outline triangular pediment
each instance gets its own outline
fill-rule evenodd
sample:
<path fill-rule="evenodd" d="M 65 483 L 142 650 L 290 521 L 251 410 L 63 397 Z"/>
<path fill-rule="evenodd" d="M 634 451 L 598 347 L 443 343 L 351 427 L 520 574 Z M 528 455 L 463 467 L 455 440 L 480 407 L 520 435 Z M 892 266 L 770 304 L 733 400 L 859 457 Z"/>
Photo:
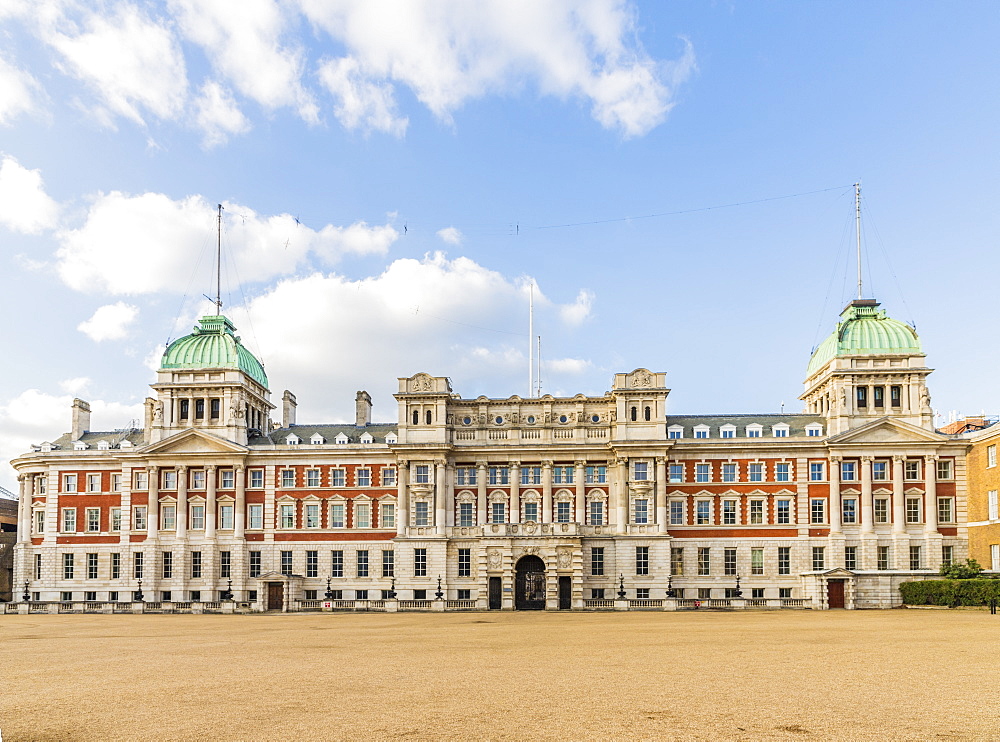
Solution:
<path fill-rule="evenodd" d="M 224 454 L 246 454 L 249 449 L 236 443 L 206 432 L 194 429 L 190 429 L 171 436 L 159 442 L 146 447 L 142 453 L 146 456 L 151 456 L 163 454 L 196 454 L 201 453 Z"/>
<path fill-rule="evenodd" d="M 828 439 L 827 444 L 833 446 L 847 444 L 939 443 L 947 439 L 946 437 L 905 422 L 891 419 L 886 417 L 878 419 L 858 428 L 850 430 Z"/>
<path fill-rule="evenodd" d="M 825 577 L 830 578 L 837 578 L 841 577 L 850 578 L 855 576 L 855 572 L 839 567 L 824 572 L 821 574 Z"/>

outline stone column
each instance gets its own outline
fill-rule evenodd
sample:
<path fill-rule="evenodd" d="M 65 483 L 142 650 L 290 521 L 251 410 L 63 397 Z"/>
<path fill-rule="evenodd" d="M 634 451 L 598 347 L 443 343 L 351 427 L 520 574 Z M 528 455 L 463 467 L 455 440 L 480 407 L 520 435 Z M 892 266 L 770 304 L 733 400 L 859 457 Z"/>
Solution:
<path fill-rule="evenodd" d="M 893 456 L 892 466 L 893 516 L 892 531 L 894 535 L 905 533 L 905 506 L 904 483 L 904 456 Z"/>
<path fill-rule="evenodd" d="M 31 507 L 33 478 L 30 478 L 26 475 L 22 474 L 17 477 L 19 488 L 17 534 L 16 538 L 18 543 L 26 543 L 30 541 L 31 525 Z M 16 585 L 14 591 L 16 594 Z"/>
<path fill-rule="evenodd" d="M 235 483 L 234 531 L 234 536 L 237 540 L 244 538 L 246 525 L 246 471 L 244 466 L 236 466 L 234 471 Z"/>
<path fill-rule="evenodd" d="M 205 466 L 206 488 L 205 535 L 206 539 L 214 539 L 216 534 L 217 521 L 216 516 L 217 505 L 216 502 L 216 496 L 217 484 L 216 480 L 217 474 L 217 467 L 214 465 Z"/>
<path fill-rule="evenodd" d="M 487 478 L 488 470 L 485 462 L 477 462 L 477 524 L 481 526 L 485 524 L 487 519 Z"/>
<path fill-rule="evenodd" d="M 860 461 L 861 473 L 861 527 L 860 532 L 863 534 L 874 534 L 873 509 L 872 463 L 873 461 L 873 456 L 863 456 Z"/>
<path fill-rule="evenodd" d="M 936 489 L 937 455 L 929 455 L 924 457 L 924 465 L 925 495 L 924 499 L 925 513 L 925 534 L 929 536 L 938 535 L 938 515 Z"/>
<path fill-rule="evenodd" d="M 655 485 L 655 496 L 656 508 L 655 515 L 657 526 L 657 531 L 665 534 L 668 530 L 668 518 L 666 494 L 666 457 L 656 457 Z"/>
<path fill-rule="evenodd" d="M 147 484 L 148 488 L 147 511 L 147 539 L 156 539 L 158 535 L 159 521 L 158 507 L 159 467 L 155 466 L 147 466 Z"/>
<path fill-rule="evenodd" d="M 453 462 L 446 463 L 446 518 L 445 522 L 447 527 L 455 527 L 455 467 Z"/>
<path fill-rule="evenodd" d="M 576 490 L 575 515 L 575 519 L 577 523 L 581 524 L 585 523 L 585 509 L 586 461 L 577 461 L 576 464 L 575 480 Z"/>
<path fill-rule="evenodd" d="M 831 535 L 841 533 L 842 510 L 840 486 L 841 465 L 842 459 L 831 455 L 830 462 L 829 491 L 829 501 L 830 511 L 829 515 L 830 531 Z"/>
<path fill-rule="evenodd" d="M 409 523 L 409 465 L 407 461 L 399 461 L 397 468 L 397 537 L 402 537 L 406 535 Z"/>
<path fill-rule="evenodd" d="M 187 515 L 188 505 L 187 500 L 188 470 L 187 466 L 176 466 L 177 491 L 176 492 L 177 497 L 176 514 L 176 535 L 178 539 L 186 538 L 187 528 Z M 189 408 L 189 414 L 194 414 L 192 413 Z"/>
<path fill-rule="evenodd" d="M 512 461 L 508 463 L 511 470 L 510 481 L 510 504 L 509 523 L 521 523 L 520 498 L 519 488 L 520 484 L 520 461 Z"/>
<path fill-rule="evenodd" d="M 435 461 L 435 482 L 434 487 L 435 513 L 434 517 L 435 533 L 439 535 L 444 535 L 446 518 L 445 490 L 447 484 L 445 474 L 445 464 L 443 460 Z"/>
<path fill-rule="evenodd" d="M 608 515 L 610 524 L 614 525 L 618 533 L 624 533 L 627 529 L 626 509 L 627 505 L 628 471 L 628 460 L 624 458 L 617 458 L 615 464 L 615 480 L 611 488 L 611 496 Z M 612 512 L 614 519 L 611 523 Z"/>
<path fill-rule="evenodd" d="M 542 463 L 542 486 L 543 490 L 542 497 L 542 522 L 547 523 L 551 523 L 553 519 L 553 496 L 552 492 L 553 466 L 553 462 L 549 460 Z"/>

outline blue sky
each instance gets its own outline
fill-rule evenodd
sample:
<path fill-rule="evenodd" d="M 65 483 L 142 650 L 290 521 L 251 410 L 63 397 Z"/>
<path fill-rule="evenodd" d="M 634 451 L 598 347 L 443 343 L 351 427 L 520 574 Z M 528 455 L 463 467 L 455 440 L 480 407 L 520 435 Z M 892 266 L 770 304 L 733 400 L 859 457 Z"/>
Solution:
<path fill-rule="evenodd" d="M 13 0 L 0 7 L 0 222 L 6 359 L 0 368 L 0 460 L 67 430 L 72 396 L 92 401 L 95 428 L 117 429 L 137 417 L 163 343 L 184 334 L 207 305 L 216 203 L 224 202 L 224 300 L 245 341 L 267 365 L 274 400 L 291 388 L 303 422 L 349 419 L 355 389 L 370 390 L 379 419 L 394 419 L 395 378 L 421 371 L 450 376 L 463 396 L 527 393 L 527 284 L 537 284 L 536 324 L 543 344 L 543 392 L 600 394 L 614 373 L 641 366 L 668 372 L 671 413 L 796 411 L 807 359 L 853 293 L 852 182 L 863 182 L 866 285 L 894 317 L 916 323 L 932 368 L 933 405 L 941 415 L 1000 410 L 991 274 L 998 270 L 998 15 L 995 3 L 811 2 L 360 2 L 244 2 L 238 15 L 223 0 L 89 3 Z"/>

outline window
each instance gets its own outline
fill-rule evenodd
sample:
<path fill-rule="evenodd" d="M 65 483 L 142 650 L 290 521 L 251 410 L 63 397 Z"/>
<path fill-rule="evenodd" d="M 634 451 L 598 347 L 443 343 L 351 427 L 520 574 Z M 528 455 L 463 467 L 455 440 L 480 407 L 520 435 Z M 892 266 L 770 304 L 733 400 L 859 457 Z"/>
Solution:
<path fill-rule="evenodd" d="M 605 484 L 607 481 L 606 470 L 606 466 L 600 465 L 602 466 L 590 466 L 586 467 L 586 484 Z"/>
<path fill-rule="evenodd" d="M 132 526 L 133 530 L 145 530 L 147 527 L 147 506 L 137 506 L 133 508 L 133 522 Z"/>
<path fill-rule="evenodd" d="M 264 471 L 260 469 L 253 469 L 249 471 L 250 479 L 249 487 L 253 489 L 264 488 Z"/>
<path fill-rule="evenodd" d="M 220 551 L 220 577 L 223 579 L 231 578 L 232 572 L 231 551 Z"/>
<path fill-rule="evenodd" d="M 951 460 L 938 460 L 937 465 L 937 480 L 950 480 L 952 477 L 952 464 Z"/>
<path fill-rule="evenodd" d="M 648 463 L 644 462 L 635 462 L 633 465 L 633 481 L 647 481 L 648 477 Z"/>
<path fill-rule="evenodd" d="M 906 498 L 906 523 L 921 523 L 921 500 L 918 498 Z"/>
<path fill-rule="evenodd" d="M 884 401 L 884 387 L 880 386 L 876 386 L 872 388 L 873 394 L 873 406 L 876 408 L 882 408 L 885 406 Z"/>
<path fill-rule="evenodd" d="M 749 481 L 752 482 L 760 482 L 764 481 L 764 465 L 761 463 L 751 463 L 748 465 Z"/>
<path fill-rule="evenodd" d="M 842 524 L 857 524 L 857 500 L 853 498 L 844 498 L 842 501 Z"/>
<path fill-rule="evenodd" d="M 874 523 L 889 523 L 888 514 L 888 499 L 882 498 L 877 498 L 873 500 Z"/>
<path fill-rule="evenodd" d="M 721 437 L 727 439 L 731 438 L 735 438 L 735 434 L 736 432 L 735 427 L 729 426 L 724 426 L 720 428 Z"/>
<path fill-rule="evenodd" d="M 101 474 L 87 474 L 87 492 L 101 492 Z"/>
<path fill-rule="evenodd" d="M 86 508 L 86 519 L 87 523 L 86 528 L 87 532 L 100 532 L 100 508 Z"/>
<path fill-rule="evenodd" d="M 70 580 L 74 578 L 74 554 L 70 553 L 63 553 L 63 579 Z"/>
<path fill-rule="evenodd" d="M 646 524 L 649 522 L 648 517 L 648 499 L 636 499 L 634 502 L 634 523 L 639 524 Z"/>
<path fill-rule="evenodd" d="M 635 548 L 635 565 L 636 575 L 649 575 L 649 546 L 640 546 Z"/>
<path fill-rule="evenodd" d="M 173 575 L 172 574 L 173 563 L 172 552 L 163 552 L 162 557 L 162 575 L 163 579 L 171 579 Z"/>
<path fill-rule="evenodd" d="M 710 575 L 710 548 L 704 547 L 699 547 L 697 552 L 698 562 L 698 576 L 705 576 Z"/>
<path fill-rule="evenodd" d="M 669 503 L 670 521 L 670 525 L 683 525 L 684 521 L 684 503 L 681 501 L 672 501 Z"/>
<path fill-rule="evenodd" d="M 459 512 L 458 525 L 461 527 L 469 527 L 474 525 L 474 507 L 472 502 L 461 502 L 459 505 Z"/>
<path fill-rule="evenodd" d="M 722 482 L 737 482 L 737 465 L 733 463 L 722 463 Z"/>
<path fill-rule="evenodd" d="M 506 522 L 506 503 L 502 502 L 493 502 L 491 510 L 491 523 L 502 523 Z"/>
<path fill-rule="evenodd" d="M 737 509 L 738 501 L 734 500 L 723 500 L 723 525 L 735 525 L 737 521 Z"/>
<path fill-rule="evenodd" d="M 704 464 L 700 463 L 695 465 L 695 481 L 699 483 L 706 483 L 710 481 L 710 464 Z"/>
<path fill-rule="evenodd" d="M 790 463 L 775 463 L 775 481 L 780 482 L 790 482 Z"/>
<path fill-rule="evenodd" d="M 191 505 L 191 528 L 200 530 L 205 528 L 205 505 Z"/>
<path fill-rule="evenodd" d="M 590 525 L 604 525 L 604 505 L 603 501 L 591 501 L 589 504 L 589 513 Z"/>
<path fill-rule="evenodd" d="M 306 578 L 314 578 L 318 576 L 318 551 L 314 550 L 306 550 Z"/>
<path fill-rule="evenodd" d="M 219 528 L 222 529 L 230 530 L 234 528 L 234 506 L 231 505 L 224 504 L 220 506 L 220 523 Z"/>
<path fill-rule="evenodd" d="M 98 553 L 87 553 L 87 579 L 98 579 Z"/>
<path fill-rule="evenodd" d="M 711 502 L 706 500 L 700 500 L 696 502 L 696 514 L 695 521 L 697 525 L 705 525 L 711 523 Z"/>
<path fill-rule="evenodd" d="M 332 503 L 330 506 L 330 528 L 346 528 L 346 507 L 344 503 Z"/>
<path fill-rule="evenodd" d="M 868 397 L 867 392 L 867 387 L 861 386 L 856 388 L 856 392 L 857 408 L 863 408 L 867 407 L 867 401 Z"/>
<path fill-rule="evenodd" d="M 134 483 L 133 489 L 138 490 L 148 490 L 148 473 L 144 471 L 138 471 L 133 473 Z"/>
<path fill-rule="evenodd" d="M 193 551 L 191 554 L 191 578 L 202 578 L 202 551 Z"/>
<path fill-rule="evenodd" d="M 163 471 L 163 489 L 170 490 L 175 490 L 177 486 L 177 472 L 173 470 Z"/>
<path fill-rule="evenodd" d="M 356 550 L 356 565 L 357 577 L 361 578 L 369 576 L 369 552 L 366 550 Z"/>
<path fill-rule="evenodd" d="M 429 503 L 425 501 L 418 501 L 414 503 L 414 526 L 427 526 L 430 524 L 429 515 Z"/>
<path fill-rule="evenodd" d="M 263 504 L 251 504 L 249 507 L 249 522 L 248 527 L 251 529 L 263 529 Z"/>
<path fill-rule="evenodd" d="M 331 577 L 336 578 L 340 578 L 344 576 L 344 556 L 342 550 L 331 550 Z"/>
<path fill-rule="evenodd" d="M 901 407 L 901 386 L 894 385 L 890 387 L 890 407 Z"/>
<path fill-rule="evenodd" d="M 414 550 L 414 577 L 422 577 L 427 575 L 427 557 L 426 548 L 418 548 Z"/>
<path fill-rule="evenodd" d="M 888 478 L 888 464 L 884 461 L 874 461 L 872 464 L 872 477 L 873 481 L 886 481 Z"/>
<path fill-rule="evenodd" d="M 904 463 L 904 479 L 908 481 L 920 480 L 920 462 L 917 460 L 906 460 Z"/>
<path fill-rule="evenodd" d="M 262 571 L 261 552 L 256 550 L 249 551 L 249 577 L 253 578 L 260 577 Z"/>
<path fill-rule="evenodd" d="M 679 576 L 683 576 L 684 572 L 684 551 L 683 547 L 671 547 L 671 575 Z"/>
<path fill-rule="evenodd" d="M 698 588 L 698 599 L 703 600 L 707 600 L 711 599 L 711 588 Z"/>
<path fill-rule="evenodd" d="M 281 471 L 281 488 L 295 488 L 295 471 L 291 469 L 286 469 Z"/>
<path fill-rule="evenodd" d="M 295 505 L 290 503 L 280 504 L 280 527 L 284 529 L 290 529 L 295 527 Z"/>
<path fill-rule="evenodd" d="M 121 554 L 116 552 L 111 554 L 111 579 L 120 579 L 121 571 Z M 40 580 L 40 574 L 35 578 Z M 40 568 L 40 561 L 39 566 Z"/>
<path fill-rule="evenodd" d="M 779 598 L 784 599 L 792 599 L 792 588 L 779 588 Z"/>
<path fill-rule="evenodd" d="M 764 574 L 764 548 L 751 548 L 751 575 L 759 576 Z"/>
<path fill-rule="evenodd" d="M 394 577 L 394 551 L 390 550 L 382 550 L 382 577 Z"/>
<path fill-rule="evenodd" d="M 762 425 L 753 425 L 747 426 L 746 430 L 746 434 L 748 438 L 758 438 L 762 436 Z"/>
<path fill-rule="evenodd" d="M 43 510 L 38 510 L 34 512 L 34 532 L 38 534 L 44 533 L 45 513 Z"/>
<path fill-rule="evenodd" d="M 306 472 L 306 487 L 320 487 L 320 469 L 308 469 Z"/>
<path fill-rule="evenodd" d="M 358 503 L 355 507 L 355 516 L 354 527 L 365 529 L 371 528 L 371 505 L 368 503 Z"/>
<path fill-rule="evenodd" d="M 591 588 L 591 599 L 605 599 L 605 588 Z"/>
<path fill-rule="evenodd" d="M 361 487 L 371 487 L 371 473 L 370 469 L 365 468 L 356 470 L 356 486 Z"/>
<path fill-rule="evenodd" d="M 996 466 L 996 444 L 987 447 L 987 466 L 991 468 Z"/>
<path fill-rule="evenodd" d="M 825 569 L 825 547 L 819 546 L 814 546 L 812 549 L 812 570 L 821 570 Z"/>
<path fill-rule="evenodd" d="M 709 430 L 707 426 L 696 426 L 694 429 L 694 437 L 697 439 L 707 439 L 709 436 Z"/>
<path fill-rule="evenodd" d="M 841 481 L 854 481 L 856 478 L 856 463 L 852 461 L 846 461 L 841 463 Z"/>
<path fill-rule="evenodd" d="M 556 523 L 567 523 L 571 522 L 572 512 L 572 503 L 565 501 L 560 501 L 556 503 Z"/>
<path fill-rule="evenodd" d="M 751 588 L 751 599 L 765 599 L 765 588 Z"/>
<path fill-rule="evenodd" d="M 396 469 L 389 467 L 381 468 L 381 487 L 396 487 Z M 475 474 L 473 469 L 473 481 L 469 482 L 470 484 L 474 484 Z"/>
<path fill-rule="evenodd" d="M 780 499 L 776 501 L 776 519 L 778 524 L 791 524 L 791 501 L 786 499 Z"/>
<path fill-rule="evenodd" d="M 772 427 L 772 433 L 773 437 L 788 437 L 789 429 L 787 425 L 777 425 Z"/>
<path fill-rule="evenodd" d="M 683 436 L 683 426 L 671 426 L 668 429 L 668 439 L 681 439 Z"/>
<path fill-rule="evenodd" d="M 119 532 L 121 529 L 121 507 L 114 507 L 110 509 L 111 532 Z"/>
<path fill-rule="evenodd" d="M 825 512 L 826 499 L 811 499 L 810 513 L 811 515 L 810 522 L 816 524 L 825 523 L 826 519 Z"/>
<path fill-rule="evenodd" d="M 460 548 L 458 551 L 458 577 L 471 577 L 471 549 L 467 548 Z"/>
<path fill-rule="evenodd" d="M 192 489 L 204 490 L 206 486 L 206 472 L 203 470 L 194 470 L 192 473 Z"/>
<path fill-rule="evenodd" d="M 76 520 L 77 512 L 75 508 L 62 508 L 62 532 L 76 532 Z"/>
<path fill-rule="evenodd" d="M 636 599 L 641 600 L 650 599 L 650 588 L 636 588 Z"/>
<path fill-rule="evenodd" d="M 476 485 L 476 471 L 475 467 L 456 467 L 456 486 Z"/>
<path fill-rule="evenodd" d="M 922 547 L 918 545 L 911 545 L 909 548 L 909 569 L 914 570 L 922 569 Z"/>
<path fill-rule="evenodd" d="M 320 528 L 320 505 L 317 503 L 307 503 L 305 506 L 305 528 Z"/>
<path fill-rule="evenodd" d="M 495 466 L 489 468 L 488 472 L 490 485 L 505 485 L 509 484 L 509 467 L 499 467 Z"/>
<path fill-rule="evenodd" d="M 890 547 L 888 546 L 879 545 L 877 548 L 877 564 L 876 568 L 879 570 L 889 570 L 890 552 Z"/>
<path fill-rule="evenodd" d="M 520 483 L 523 485 L 541 485 L 541 467 L 526 467 L 521 467 L 521 474 Z"/>
<path fill-rule="evenodd" d="M 938 498 L 938 523 L 949 523 L 953 522 L 953 500 L 950 498 Z"/>
<path fill-rule="evenodd" d="M 737 574 L 737 550 L 734 548 L 724 548 L 724 574 L 731 576 Z"/>
<path fill-rule="evenodd" d="M 857 570 L 857 546 L 845 546 L 845 556 L 844 560 L 846 569 L 851 570 Z"/>
<path fill-rule="evenodd" d="M 144 552 L 136 552 L 133 556 L 133 579 L 142 579 L 144 572 Z"/>
<path fill-rule="evenodd" d="M 762 500 L 751 500 L 749 504 L 750 506 L 750 525 L 760 525 L 764 523 L 764 508 L 765 502 Z"/>
<path fill-rule="evenodd" d="M 954 546 L 947 545 L 949 546 L 942 546 L 942 564 L 945 566 L 951 566 L 954 561 Z M 997 570 L 998 568 L 997 560 L 993 559 L 992 570 Z M 997 545 L 993 545 L 991 549 L 997 549 Z"/>
<path fill-rule="evenodd" d="M 176 506 L 172 505 L 163 505 L 160 510 L 160 530 L 174 530 L 176 526 Z"/>
<path fill-rule="evenodd" d="M 233 489 L 235 486 L 235 474 L 233 470 L 227 469 L 225 470 L 221 470 L 220 475 L 220 489 Z"/>
<path fill-rule="evenodd" d="M 574 471 L 573 467 L 557 467 L 559 466 L 553 468 L 553 482 L 556 484 L 574 484 Z"/>
<path fill-rule="evenodd" d="M 533 501 L 528 501 L 524 503 L 524 517 L 526 522 L 529 521 L 536 522 L 539 520 L 538 515 L 538 503 Z"/>
<path fill-rule="evenodd" d="M 73 493 L 77 491 L 77 474 L 65 474 L 63 477 L 63 492 L 69 493 Z"/>
<path fill-rule="evenodd" d="M 292 575 L 293 557 L 293 553 L 289 550 L 282 550 L 280 553 L 280 570 L 282 575 Z"/>
<path fill-rule="evenodd" d="M 822 435 L 822 426 L 818 425 L 811 425 L 806 427 L 807 436 L 812 437 L 818 437 Z"/>
<path fill-rule="evenodd" d="M 810 481 L 825 481 L 825 469 L 824 462 L 810 462 L 810 475 L 809 477 Z"/>
<path fill-rule="evenodd" d="M 591 575 L 596 576 L 604 576 L 604 547 L 593 547 L 591 550 Z"/>
<path fill-rule="evenodd" d="M 791 575 L 791 570 L 790 566 L 791 558 L 791 547 L 778 547 L 778 575 Z"/>
<path fill-rule="evenodd" d="M 381 528 L 389 529 L 396 528 L 395 517 L 395 503 L 380 503 L 380 517 L 379 524 Z"/>

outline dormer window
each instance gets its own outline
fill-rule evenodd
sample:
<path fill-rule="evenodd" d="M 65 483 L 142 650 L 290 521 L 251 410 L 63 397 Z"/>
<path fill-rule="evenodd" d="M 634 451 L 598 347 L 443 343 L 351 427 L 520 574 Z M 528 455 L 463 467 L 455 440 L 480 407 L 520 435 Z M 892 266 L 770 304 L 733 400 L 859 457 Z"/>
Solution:
<path fill-rule="evenodd" d="M 365 432 L 361 437 L 360 442 L 363 444 L 369 444 L 373 443 L 373 436 L 369 433 Z"/>
<path fill-rule="evenodd" d="M 757 438 L 762 437 L 762 433 L 763 429 L 762 425 L 758 424 L 751 424 L 746 427 L 746 436 L 749 438 Z"/>
<path fill-rule="evenodd" d="M 710 429 L 708 425 L 698 425 L 694 427 L 694 437 L 697 439 L 704 439 L 709 437 Z"/>
<path fill-rule="evenodd" d="M 818 437 L 822 436 L 823 432 L 823 426 L 817 423 L 813 423 L 806 426 L 806 435 L 810 437 Z"/>
<path fill-rule="evenodd" d="M 729 424 L 720 427 L 720 433 L 722 438 L 735 438 L 737 429 L 735 425 Z"/>
<path fill-rule="evenodd" d="M 47 453 L 53 451 L 53 445 L 48 442 L 43 442 L 40 447 L 41 452 Z"/>
<path fill-rule="evenodd" d="M 311 444 L 316 445 L 320 445 L 325 443 L 325 439 L 322 435 L 317 432 L 312 436 L 310 440 Z"/>
<path fill-rule="evenodd" d="M 124 449 L 130 448 L 134 446 L 133 445 L 132 442 L 126 439 L 122 440 L 119 444 L 119 448 Z"/>
<path fill-rule="evenodd" d="M 343 433 L 341 433 L 336 436 L 335 441 L 336 444 L 344 444 L 348 443 L 348 437 Z"/>
<path fill-rule="evenodd" d="M 285 443 L 288 445 L 297 445 L 302 441 L 299 437 L 293 433 L 286 436 Z"/>
<path fill-rule="evenodd" d="M 397 437 L 395 433 L 391 433 L 386 436 L 385 442 L 388 444 L 395 444 L 397 441 Z"/>
<path fill-rule="evenodd" d="M 97 445 L 98 450 L 105 451 L 111 449 L 110 443 L 106 440 L 100 440 Z"/>
<path fill-rule="evenodd" d="M 80 451 L 85 450 L 88 448 L 87 444 L 82 441 L 75 441 L 73 445 L 74 450 Z"/>
<path fill-rule="evenodd" d="M 668 427 L 668 439 L 679 439 L 683 438 L 683 426 L 677 425 L 673 425 Z"/>
<path fill-rule="evenodd" d="M 772 426 L 772 433 L 773 437 L 788 437 L 789 433 L 789 428 L 788 424 L 783 423 Z"/>

